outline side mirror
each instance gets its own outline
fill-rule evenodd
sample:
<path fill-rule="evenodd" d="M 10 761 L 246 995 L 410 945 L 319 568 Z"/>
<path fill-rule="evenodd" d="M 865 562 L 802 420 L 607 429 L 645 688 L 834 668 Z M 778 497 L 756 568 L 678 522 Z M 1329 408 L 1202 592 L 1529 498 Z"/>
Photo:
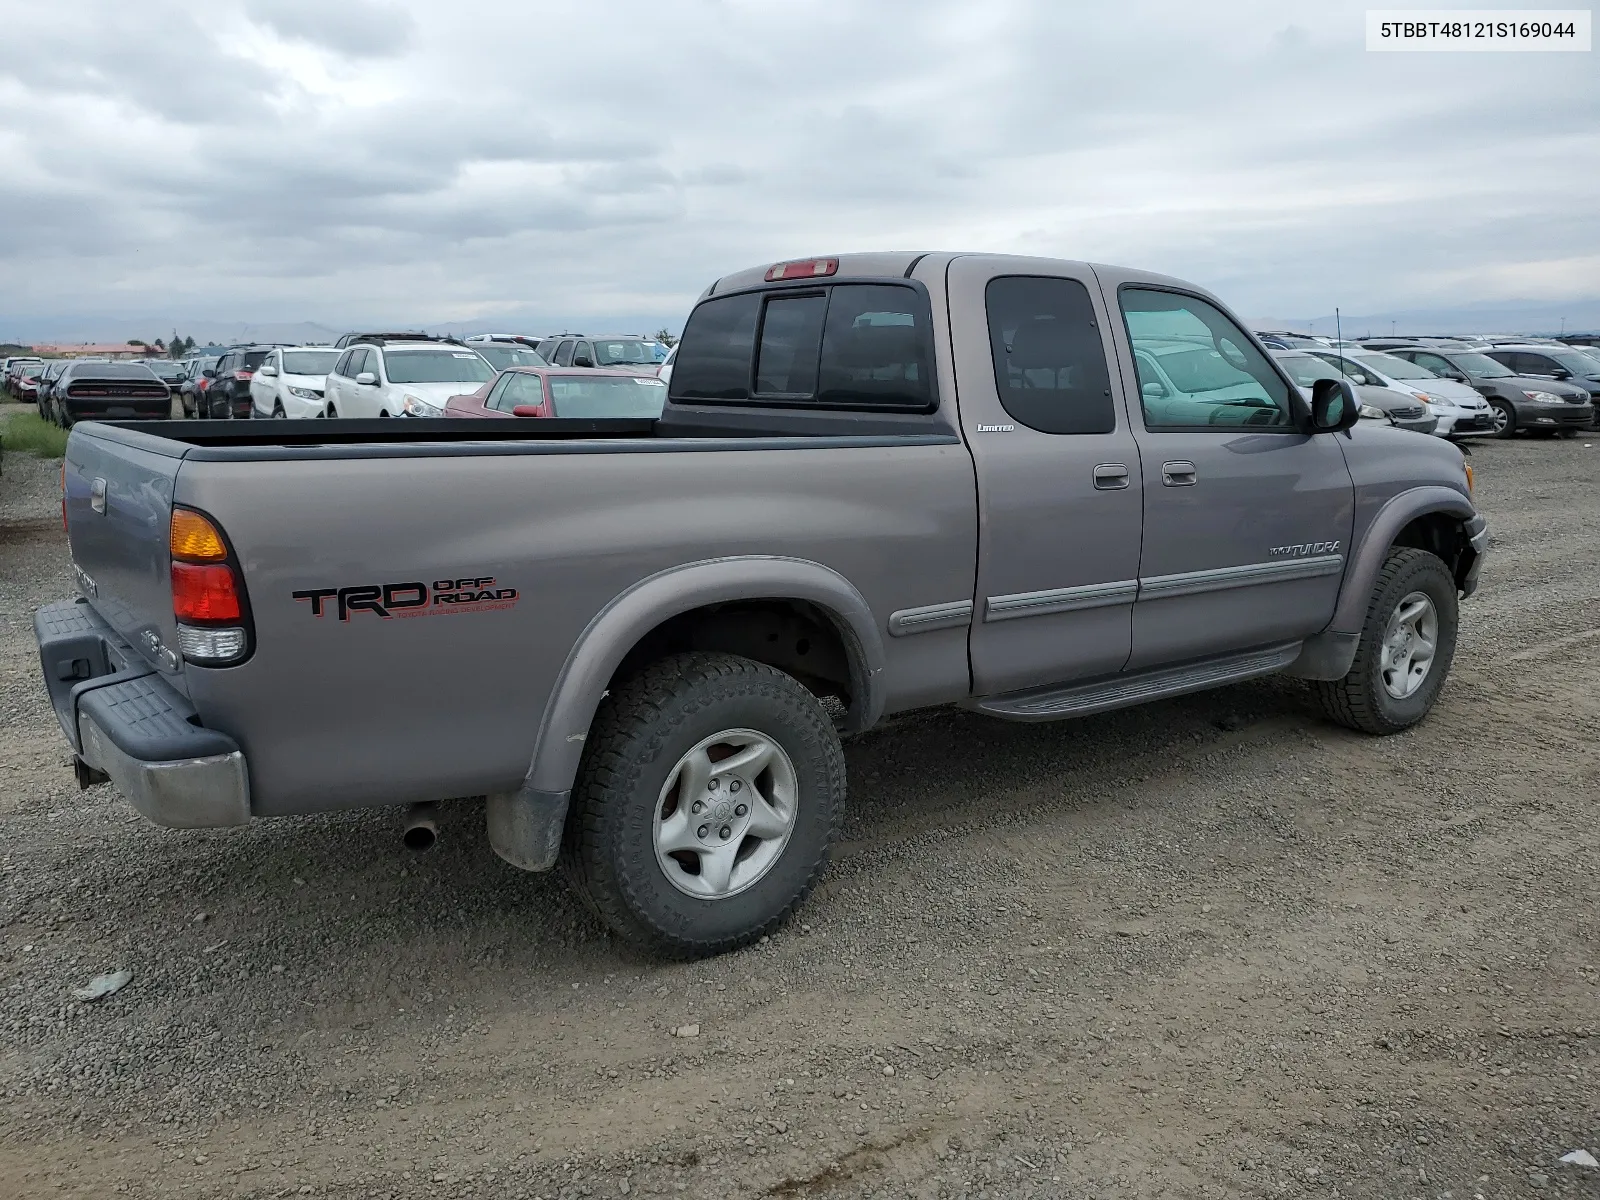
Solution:
<path fill-rule="evenodd" d="M 354 378 L 354 382 L 359 385 L 375 386 L 377 383 L 377 377 L 373 372 L 364 371 L 357 374 Z"/>
<path fill-rule="evenodd" d="M 545 415 L 543 407 L 539 405 L 516 405 L 512 410 L 512 415 L 516 417 L 541 417 Z"/>
<path fill-rule="evenodd" d="M 275 377 L 280 373 L 275 366 L 267 365 L 262 367 L 258 373 L 265 377 Z"/>
<path fill-rule="evenodd" d="M 593 368 L 595 364 L 592 359 L 585 355 L 578 355 L 574 357 L 572 365 L 579 368 Z"/>
<path fill-rule="evenodd" d="M 1557 367 L 1554 371 L 1552 378 L 1559 380 L 1566 380 L 1571 378 L 1571 372 L 1563 368 Z"/>
<path fill-rule="evenodd" d="M 1144 398 L 1153 399 L 1159 399 L 1167 396 L 1167 390 L 1160 382 L 1150 382 L 1141 386 L 1141 394 Z"/>
<path fill-rule="evenodd" d="M 202 371 L 202 377 L 209 379 L 215 379 L 217 374 L 214 369 L 206 369 Z"/>
<path fill-rule="evenodd" d="M 1315 382 L 1312 389 L 1311 414 L 1313 432 L 1329 433 L 1345 431 L 1352 427 L 1360 417 L 1361 403 L 1352 384 L 1346 379 L 1320 379 Z"/>
<path fill-rule="evenodd" d="M 1459 372 L 1447 372 L 1444 377 L 1457 382 L 1465 383 L 1469 382 L 1467 376 Z"/>

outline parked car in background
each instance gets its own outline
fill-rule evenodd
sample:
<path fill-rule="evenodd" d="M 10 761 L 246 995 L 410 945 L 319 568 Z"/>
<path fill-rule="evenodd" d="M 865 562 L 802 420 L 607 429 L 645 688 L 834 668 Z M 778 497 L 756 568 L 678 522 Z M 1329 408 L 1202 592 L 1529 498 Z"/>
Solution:
<path fill-rule="evenodd" d="M 71 360 L 60 359 L 47 362 L 38 377 L 35 400 L 42 415 L 47 411 L 50 392 L 56 380 Z"/>
<path fill-rule="evenodd" d="M 21 364 L 17 370 L 13 386 L 13 398 L 24 403 L 37 401 L 39 381 L 47 365 L 42 359 L 33 362 Z"/>
<path fill-rule="evenodd" d="M 658 378 L 664 383 L 669 383 L 677 353 L 678 345 L 676 344 L 670 348 L 657 373 Z"/>
<path fill-rule="evenodd" d="M 1495 436 L 1510 437 L 1522 430 L 1565 431 L 1568 435 L 1593 424 L 1595 409 L 1587 389 L 1569 383 L 1520 376 L 1498 360 L 1476 350 L 1416 346 L 1395 348 L 1388 353 L 1429 370 L 1442 378 L 1470 385 L 1486 398 L 1491 407 Z"/>
<path fill-rule="evenodd" d="M 547 365 L 547 360 L 528 344 L 520 339 L 514 341 L 497 339 L 468 341 L 470 348 L 479 354 L 497 371 L 502 371 L 515 367 L 533 367 Z"/>
<path fill-rule="evenodd" d="M 1525 344 L 1508 346 L 1498 346 L 1485 353 L 1521 376 L 1567 382 L 1582 387 L 1589 393 L 1592 404 L 1600 405 L 1600 363 L 1583 352 L 1571 348 Z"/>
<path fill-rule="evenodd" d="M 1361 402 L 1363 418 L 1385 421 L 1397 427 L 1424 434 L 1434 434 L 1439 421 L 1426 403 L 1407 393 L 1368 384 L 1356 384 L 1357 395 Z M 1318 356 L 1304 350 L 1276 350 L 1271 355 L 1288 374 L 1309 401 L 1316 382 L 1324 379 L 1337 380 L 1343 377 L 1337 367 Z"/>
<path fill-rule="evenodd" d="M 1486 401 L 1471 387 L 1438 377 L 1434 373 L 1407 361 L 1379 352 L 1360 350 L 1345 355 L 1333 350 L 1311 351 L 1348 373 L 1348 377 L 1359 386 L 1379 386 L 1411 395 L 1425 402 L 1438 421 L 1435 434 L 1442 437 L 1493 433 L 1493 414 Z"/>
<path fill-rule="evenodd" d="M 36 386 L 37 374 L 43 367 L 43 360 L 35 356 L 18 356 L 7 360 L 3 385 L 4 394 L 13 399 L 21 399 L 24 379 L 33 380 Z"/>
<path fill-rule="evenodd" d="M 134 419 L 165 420 L 170 416 L 171 390 L 146 365 L 135 362 L 78 361 L 67 364 L 52 386 L 50 404 L 54 421 L 63 428 L 71 428 L 76 421 Z"/>
<path fill-rule="evenodd" d="M 252 404 L 250 386 L 255 372 L 275 347 L 264 345 L 234 347 L 221 357 L 216 366 L 205 373 L 208 383 L 196 406 L 196 416 L 205 419 L 248 419 L 251 415 Z"/>
<path fill-rule="evenodd" d="M 665 402 L 666 384 L 645 372 L 519 367 L 506 370 L 473 393 L 453 396 L 446 402 L 444 416 L 457 417 L 659 418 Z"/>
<path fill-rule="evenodd" d="M 490 381 L 496 372 L 486 359 L 465 343 L 434 338 L 389 340 L 380 338 L 371 343 L 353 346 L 342 353 L 327 378 L 325 416 L 354 418 L 433 417 L 441 416 L 450 397 L 461 393 L 463 384 L 477 385 Z"/>
<path fill-rule="evenodd" d="M 168 385 L 169 389 L 175 391 L 180 388 L 186 373 L 184 362 L 166 358 L 141 360 L 155 375 Z"/>
<path fill-rule="evenodd" d="M 1326 340 L 1314 337 L 1310 335 L 1279 331 L 1256 331 L 1257 338 L 1269 349 L 1288 349 L 1312 347 L 1324 347 L 1328 344 Z"/>
<path fill-rule="evenodd" d="M 187 417 L 195 416 L 211 381 L 211 376 L 220 360 L 220 356 L 203 356 L 185 360 L 185 376 L 177 389 L 183 414 Z"/>
<path fill-rule="evenodd" d="M 324 397 L 327 374 L 341 355 L 339 350 L 327 347 L 289 347 L 270 350 L 249 382 L 251 416 L 269 418 L 320 418 L 324 416 L 326 404 Z"/>
<path fill-rule="evenodd" d="M 562 335 L 541 339 L 538 350 L 552 365 L 592 369 L 623 367 L 649 368 L 653 373 L 667 357 L 668 349 L 664 344 L 638 334 L 616 335 Z"/>
<path fill-rule="evenodd" d="M 434 336 L 421 331 L 399 332 L 356 332 L 344 334 L 333 343 L 333 348 L 343 349 L 355 344 L 375 341 L 387 341 L 400 340 L 419 341 L 440 340 Z"/>

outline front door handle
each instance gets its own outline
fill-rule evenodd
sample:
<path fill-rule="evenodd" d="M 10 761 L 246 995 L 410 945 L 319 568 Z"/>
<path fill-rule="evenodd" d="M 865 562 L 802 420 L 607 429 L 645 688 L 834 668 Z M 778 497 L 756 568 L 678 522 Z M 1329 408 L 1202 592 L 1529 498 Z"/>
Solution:
<path fill-rule="evenodd" d="M 1093 468 L 1093 484 L 1097 490 L 1115 490 L 1126 489 L 1129 485 L 1129 472 L 1125 464 L 1100 464 Z"/>
<path fill-rule="evenodd" d="M 1162 477 L 1164 486 L 1174 487 L 1179 486 L 1191 486 L 1195 484 L 1197 479 L 1197 473 L 1195 465 L 1191 462 L 1185 461 L 1170 461 L 1162 464 Z"/>

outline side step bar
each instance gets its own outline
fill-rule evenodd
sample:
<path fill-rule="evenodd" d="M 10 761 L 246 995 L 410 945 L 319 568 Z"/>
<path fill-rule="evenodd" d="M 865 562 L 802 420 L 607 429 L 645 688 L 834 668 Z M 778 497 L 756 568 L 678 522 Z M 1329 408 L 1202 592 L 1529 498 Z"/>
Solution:
<path fill-rule="evenodd" d="M 1167 667 L 1080 684 L 1036 688 L 968 700 L 964 706 L 993 716 L 1016 721 L 1044 721 L 1081 716 L 1139 704 L 1156 699 L 1186 694 L 1278 671 L 1297 660 L 1302 643 L 1292 642 L 1175 667 Z"/>

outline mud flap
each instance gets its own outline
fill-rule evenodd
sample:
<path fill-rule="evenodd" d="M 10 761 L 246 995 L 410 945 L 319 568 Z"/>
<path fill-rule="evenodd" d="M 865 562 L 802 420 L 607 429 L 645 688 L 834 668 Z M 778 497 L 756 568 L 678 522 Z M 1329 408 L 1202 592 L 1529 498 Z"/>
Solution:
<path fill-rule="evenodd" d="M 488 796 L 486 804 L 486 823 L 490 844 L 497 855 L 520 869 L 533 872 L 549 871 L 555 864 L 560 854 L 565 819 L 571 791 L 549 792 L 525 787 L 514 793 L 499 793 Z"/>

